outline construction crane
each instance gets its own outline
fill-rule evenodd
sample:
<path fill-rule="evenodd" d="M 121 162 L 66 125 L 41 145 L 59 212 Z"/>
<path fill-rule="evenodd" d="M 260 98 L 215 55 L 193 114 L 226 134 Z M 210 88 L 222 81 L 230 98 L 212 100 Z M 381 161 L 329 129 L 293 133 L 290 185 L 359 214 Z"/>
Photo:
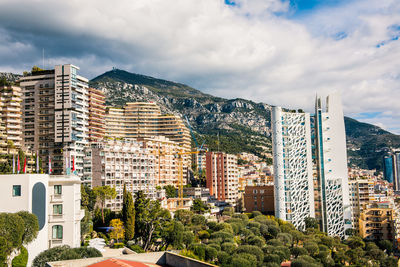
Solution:
<path fill-rule="evenodd" d="M 196 138 L 194 134 L 194 132 L 189 121 L 187 116 L 185 114 L 185 118 L 191 134 L 194 141 L 195 142 L 196 150 L 199 153 L 195 153 L 197 154 L 202 152 L 206 150 L 204 148 L 203 150 L 204 143 L 205 145 L 205 139 L 203 142 L 200 147 L 199 145 Z M 201 175 L 202 167 L 202 157 L 199 157 L 199 164 L 198 169 L 199 175 Z"/>
<path fill-rule="evenodd" d="M 161 179 L 160 177 L 161 175 L 160 169 L 161 171 L 160 164 L 160 156 L 163 155 L 174 155 L 176 159 L 177 157 L 178 159 L 178 208 L 181 209 L 183 208 L 183 157 L 184 155 L 197 154 L 199 153 L 199 151 L 185 152 L 184 153 L 182 149 L 180 152 L 170 153 L 162 153 L 158 147 L 158 151 L 153 151 L 158 155 L 159 165 L 158 171 L 159 173 L 159 183 Z"/>

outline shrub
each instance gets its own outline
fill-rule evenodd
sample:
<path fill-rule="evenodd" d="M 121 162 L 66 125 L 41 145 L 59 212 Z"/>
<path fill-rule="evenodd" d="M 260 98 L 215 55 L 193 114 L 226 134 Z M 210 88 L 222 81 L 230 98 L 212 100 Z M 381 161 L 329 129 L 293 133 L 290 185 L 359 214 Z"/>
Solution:
<path fill-rule="evenodd" d="M 121 248 L 125 247 L 124 246 L 124 243 L 114 243 L 113 246 L 114 249 Z"/>
<path fill-rule="evenodd" d="M 102 256 L 101 252 L 96 249 L 92 248 L 83 248 L 85 247 L 71 249 L 69 246 L 65 245 L 64 246 L 60 246 L 49 249 L 42 252 L 34 259 L 32 266 L 37 267 L 44 267 L 46 264 L 46 262 L 55 261 L 74 259 L 88 258 L 93 257 L 100 257 Z"/>
<path fill-rule="evenodd" d="M 218 263 L 221 265 L 229 264 L 227 263 L 229 262 L 231 257 L 227 252 L 223 251 L 219 251 L 217 254 Z"/>
<path fill-rule="evenodd" d="M 191 247 L 191 249 L 195 255 L 196 255 L 200 258 L 198 259 L 204 259 L 205 257 L 205 245 L 203 244 L 193 244 Z"/>
<path fill-rule="evenodd" d="M 15 267 L 23 267 L 27 266 L 28 258 L 28 252 L 26 248 L 22 246 L 21 249 L 20 254 L 13 259 L 12 262 L 12 266 Z"/>
<path fill-rule="evenodd" d="M 129 248 L 133 251 L 137 253 L 143 253 L 145 252 L 142 247 L 141 247 L 138 245 L 134 245 L 136 244 L 129 246 Z"/>
<path fill-rule="evenodd" d="M 209 245 L 205 247 L 205 260 L 209 261 L 213 261 L 217 256 L 217 254 L 218 252 L 216 248 L 210 245 Z"/>
<path fill-rule="evenodd" d="M 236 247 L 236 244 L 235 243 L 227 242 L 222 244 L 221 245 L 221 250 L 230 254 L 231 254 L 235 251 Z"/>

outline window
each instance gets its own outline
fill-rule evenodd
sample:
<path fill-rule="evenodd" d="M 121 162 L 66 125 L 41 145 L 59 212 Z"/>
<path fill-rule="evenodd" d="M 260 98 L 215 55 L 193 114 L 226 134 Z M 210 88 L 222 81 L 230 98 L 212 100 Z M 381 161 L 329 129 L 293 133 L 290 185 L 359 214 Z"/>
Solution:
<path fill-rule="evenodd" d="M 17 196 L 21 196 L 21 185 L 13 185 L 12 194 L 13 197 Z"/>
<path fill-rule="evenodd" d="M 58 205 L 53 205 L 53 214 L 56 214 L 61 215 L 62 213 L 62 204 L 56 204 Z"/>
<path fill-rule="evenodd" d="M 63 237 L 63 226 L 59 225 L 54 225 L 52 228 L 52 238 L 55 239 L 62 239 Z"/>
<path fill-rule="evenodd" d="M 54 194 L 61 195 L 62 193 L 62 186 L 60 185 L 54 185 Z"/>

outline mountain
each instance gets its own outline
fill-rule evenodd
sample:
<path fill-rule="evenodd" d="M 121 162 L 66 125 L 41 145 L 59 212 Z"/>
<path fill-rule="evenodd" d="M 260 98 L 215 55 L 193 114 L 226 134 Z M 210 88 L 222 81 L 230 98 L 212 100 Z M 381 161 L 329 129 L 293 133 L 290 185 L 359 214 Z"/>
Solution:
<path fill-rule="evenodd" d="M 199 143 L 205 142 L 209 149 L 225 151 L 229 153 L 250 152 L 266 158 L 271 155 L 271 131 L 270 127 L 271 113 L 271 106 L 264 103 L 258 103 L 243 99 L 226 99 L 206 94 L 187 85 L 132 73 L 117 69 L 113 69 L 91 80 L 90 86 L 101 89 L 105 92 L 108 105 L 123 106 L 126 102 L 143 101 L 153 101 L 159 104 L 163 112 L 176 114 L 183 117 L 187 117 L 194 131 Z M 390 148 L 400 148 L 400 136 L 393 134 L 373 125 L 360 122 L 351 118 L 345 117 L 349 162 L 352 166 L 359 166 L 363 168 L 382 170 L 382 156 Z"/>

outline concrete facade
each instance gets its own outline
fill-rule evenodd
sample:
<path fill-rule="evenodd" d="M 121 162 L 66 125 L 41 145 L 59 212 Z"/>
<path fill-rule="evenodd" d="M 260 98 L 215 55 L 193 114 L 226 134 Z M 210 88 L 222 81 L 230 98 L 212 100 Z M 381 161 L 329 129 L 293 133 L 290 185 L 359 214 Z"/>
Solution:
<path fill-rule="evenodd" d="M 72 158 L 74 158 L 76 171 L 77 176 L 83 176 L 83 168 L 84 148 L 88 143 L 88 79 L 78 75 L 79 68 L 70 64 L 58 65 L 52 70 L 37 71 L 23 77 L 19 80 L 23 95 L 23 143 L 26 148 L 32 151 L 38 151 L 42 161 L 42 167 L 47 173 L 50 156 L 53 173 L 57 175 L 66 174 L 71 167 Z"/>
<path fill-rule="evenodd" d="M 46 174 L 19 174 L 17 175 L 0 175 L 2 185 L 0 188 L 0 211 L 14 213 L 23 210 L 28 211 L 34 214 L 38 217 L 39 225 L 39 233 L 37 238 L 27 246 L 29 253 L 28 266 L 39 253 L 51 247 L 62 245 L 68 245 L 72 247 L 80 247 L 80 222 L 84 215 L 84 211 L 80 209 L 80 202 L 81 198 L 80 191 L 80 179 L 75 176 L 50 176 Z M 54 189 L 57 185 L 57 191 L 62 193 L 57 195 Z M 58 237 L 56 230 L 53 234 L 53 228 L 58 230 Z M 55 208 L 54 205 L 62 205 Z M 15 188 L 21 189 L 16 191 Z"/>
<path fill-rule="evenodd" d="M 233 205 L 236 205 L 238 198 L 238 192 L 239 176 L 237 164 L 237 157 L 234 155 L 221 152 L 206 152 L 206 186 L 210 191 L 210 195 L 215 197 L 217 200 L 224 201 Z"/>

